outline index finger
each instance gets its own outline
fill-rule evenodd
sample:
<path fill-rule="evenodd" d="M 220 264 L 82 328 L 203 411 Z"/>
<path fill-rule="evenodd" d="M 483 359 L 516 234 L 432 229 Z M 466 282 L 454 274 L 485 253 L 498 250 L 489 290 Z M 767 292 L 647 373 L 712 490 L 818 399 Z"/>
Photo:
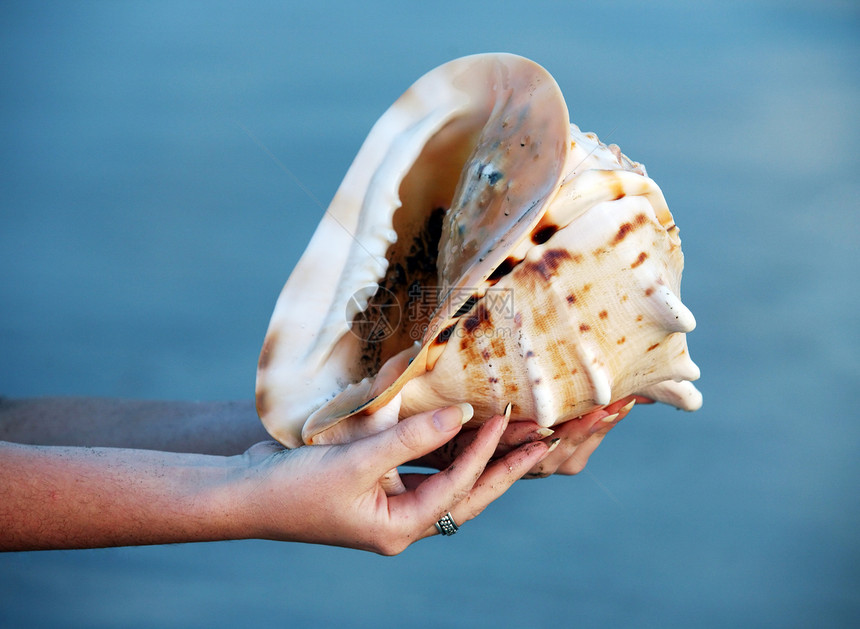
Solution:
<path fill-rule="evenodd" d="M 496 415 L 479 428 L 473 442 L 455 460 L 447 469 L 428 477 L 412 491 L 389 498 L 392 515 L 397 515 L 411 528 L 417 527 L 421 531 L 429 528 L 445 514 L 466 498 L 484 471 L 490 458 L 493 454 L 499 439 L 507 424 L 508 416 Z"/>

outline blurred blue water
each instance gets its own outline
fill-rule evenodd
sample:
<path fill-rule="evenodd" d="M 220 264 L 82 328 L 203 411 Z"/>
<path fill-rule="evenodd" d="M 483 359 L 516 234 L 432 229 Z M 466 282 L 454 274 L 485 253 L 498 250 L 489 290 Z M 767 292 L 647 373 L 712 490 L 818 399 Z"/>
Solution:
<path fill-rule="evenodd" d="M 352 551 L 259 541 L 0 556 L 0 623 L 4 626 L 219 626 L 287 620 L 294 626 L 515 626 L 752 627 L 853 626 L 860 620 L 858 414 L 850 402 L 860 388 L 858 258 L 860 13 L 853 2 L 573 3 L 414 4 L 375 1 L 307 6 L 174 3 L 3 3 L 0 17 L 0 392 L 7 395 L 69 394 L 192 399 L 242 398 L 252 395 L 256 355 L 276 296 L 323 211 L 268 154 L 268 150 L 325 206 L 375 118 L 419 75 L 450 58 L 491 49 L 520 53 L 542 63 L 561 83 L 574 121 L 643 162 L 663 189 L 682 231 L 686 256 L 684 299 L 700 323 L 688 342 L 703 374 L 704 409 L 690 416 L 665 408 L 641 408 L 612 433 L 581 476 L 520 484 L 452 539 L 431 539 L 390 560 Z"/>

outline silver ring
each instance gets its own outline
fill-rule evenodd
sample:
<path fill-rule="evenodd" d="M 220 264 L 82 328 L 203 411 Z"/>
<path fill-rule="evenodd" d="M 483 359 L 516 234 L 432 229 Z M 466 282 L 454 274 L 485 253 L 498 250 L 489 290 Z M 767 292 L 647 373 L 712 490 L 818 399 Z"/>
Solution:
<path fill-rule="evenodd" d="M 459 527 L 455 522 L 450 512 L 434 524 L 438 532 L 442 535 L 449 536 L 453 535 L 458 531 Z"/>

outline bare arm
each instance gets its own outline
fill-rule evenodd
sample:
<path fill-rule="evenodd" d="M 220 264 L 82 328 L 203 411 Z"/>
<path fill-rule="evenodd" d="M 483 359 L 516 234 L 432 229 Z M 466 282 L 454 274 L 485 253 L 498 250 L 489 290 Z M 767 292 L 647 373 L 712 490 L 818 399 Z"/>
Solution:
<path fill-rule="evenodd" d="M 25 444 L 129 448 L 222 455 L 239 454 L 255 443 L 269 438 L 258 418 L 252 401 L 205 402 L 133 400 L 101 398 L 48 397 L 25 399 L 0 399 L 0 440 Z"/>
<path fill-rule="evenodd" d="M 529 443 L 488 464 L 508 421 L 500 415 L 490 419 L 448 469 L 435 475 L 398 475 L 397 466 L 426 454 L 452 438 L 471 414 L 468 405 L 409 417 L 388 430 L 347 445 L 306 447 L 288 451 L 271 442 L 257 444 L 242 455 L 228 457 L 127 449 L 24 445 L 0 442 L 0 550 L 22 550 L 184 542 L 249 538 L 262 538 L 339 545 L 387 554 L 397 554 L 414 541 L 436 533 L 432 524 L 450 510 L 458 524 L 473 518 L 551 450 L 544 442 Z"/>
<path fill-rule="evenodd" d="M 218 490 L 231 474 L 231 461 L 222 457 L 112 448 L 87 448 L 56 446 L 30 446 L 0 442 L 0 524 L 0 547 L 4 550 L 22 550 L 89 547 L 193 541 L 231 537 L 226 526 L 229 522 Z"/>

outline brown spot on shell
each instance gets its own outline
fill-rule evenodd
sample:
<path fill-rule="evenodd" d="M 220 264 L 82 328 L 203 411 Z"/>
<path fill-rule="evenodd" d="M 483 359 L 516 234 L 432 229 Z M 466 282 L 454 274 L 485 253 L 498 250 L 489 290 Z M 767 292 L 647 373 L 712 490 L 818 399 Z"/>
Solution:
<path fill-rule="evenodd" d="M 573 305 L 576 301 L 576 296 L 573 294 L 569 294 L 566 298 L 568 304 Z"/>
<path fill-rule="evenodd" d="M 647 296 L 651 296 L 654 292 L 654 287 L 650 287 L 645 290 L 645 295 Z"/>
<path fill-rule="evenodd" d="M 474 313 L 467 318 L 464 323 L 464 328 L 468 333 L 472 333 L 479 325 L 490 322 L 490 317 L 487 309 L 482 303 L 477 306 Z"/>
<path fill-rule="evenodd" d="M 453 316 L 453 318 L 457 318 L 469 312 L 472 308 L 477 303 L 480 298 L 477 294 L 472 294 L 462 305 Z"/>
<path fill-rule="evenodd" d="M 608 313 L 607 310 L 602 310 L 601 312 L 600 310 L 599 316 L 601 319 L 605 319 L 608 317 Z"/>
<path fill-rule="evenodd" d="M 635 268 L 639 266 L 648 258 L 648 254 L 644 251 L 639 254 L 639 255 L 636 260 L 636 261 L 631 264 L 631 268 Z"/>
<path fill-rule="evenodd" d="M 532 242 L 537 245 L 541 245 L 545 243 L 558 231 L 559 227 L 555 225 L 549 224 L 550 225 L 540 226 L 532 233 L 531 238 Z"/>
<path fill-rule="evenodd" d="M 570 255 L 568 251 L 564 249 L 552 249 L 545 252 L 543 260 L 549 268 L 555 271 L 562 262 L 570 259 Z"/>
<path fill-rule="evenodd" d="M 494 335 L 491 341 L 492 354 L 498 358 L 502 358 L 506 356 L 506 352 L 504 340 L 498 335 Z"/>
<path fill-rule="evenodd" d="M 527 273 L 538 276 L 544 281 L 551 278 L 562 263 L 571 257 L 568 251 L 564 249 L 551 249 L 544 252 L 540 259 L 534 262 L 527 262 L 523 270 Z"/>
<path fill-rule="evenodd" d="M 591 329 L 589 325 L 582 323 L 579 327 L 579 331 L 583 333 L 587 332 Z"/>
<path fill-rule="evenodd" d="M 610 187 L 614 196 L 613 200 L 617 200 L 625 196 L 624 188 L 622 183 L 617 177 L 613 171 L 612 173 L 612 179 L 610 183 Z"/>
<path fill-rule="evenodd" d="M 646 351 L 650 352 L 651 351 L 657 348 L 660 344 L 659 342 L 658 342 L 649 347 Z"/>
<path fill-rule="evenodd" d="M 621 225 L 612 242 L 613 245 L 616 245 L 622 241 L 627 235 L 636 229 L 645 225 L 648 221 L 647 217 L 641 213 L 634 218 L 633 222 L 626 222 Z"/>
<path fill-rule="evenodd" d="M 622 241 L 627 235 L 629 233 L 633 231 L 633 227 L 631 223 L 628 222 L 621 225 L 613 241 L 613 244 L 616 244 Z"/>
<path fill-rule="evenodd" d="M 507 257 L 488 277 L 488 281 L 493 283 L 498 282 L 501 278 L 510 273 L 519 261 L 511 257 Z"/>
<path fill-rule="evenodd" d="M 491 355 L 490 351 L 486 348 L 481 351 L 481 355 L 483 359 L 488 361 L 490 359 Z"/>
<path fill-rule="evenodd" d="M 275 331 L 270 331 L 264 340 L 264 342 L 258 362 L 258 368 L 261 370 L 265 370 L 271 362 L 274 353 L 274 349 L 277 345 L 278 335 Z"/>
<path fill-rule="evenodd" d="M 499 379 L 495 377 L 489 377 L 488 380 L 489 383 L 494 384 L 499 382 Z"/>
<path fill-rule="evenodd" d="M 624 344 L 626 341 L 626 337 L 621 337 L 621 338 L 617 340 L 617 344 L 620 345 Z"/>
<path fill-rule="evenodd" d="M 258 390 L 256 393 L 256 408 L 259 416 L 263 417 L 268 414 L 267 396 L 265 390 Z"/>

